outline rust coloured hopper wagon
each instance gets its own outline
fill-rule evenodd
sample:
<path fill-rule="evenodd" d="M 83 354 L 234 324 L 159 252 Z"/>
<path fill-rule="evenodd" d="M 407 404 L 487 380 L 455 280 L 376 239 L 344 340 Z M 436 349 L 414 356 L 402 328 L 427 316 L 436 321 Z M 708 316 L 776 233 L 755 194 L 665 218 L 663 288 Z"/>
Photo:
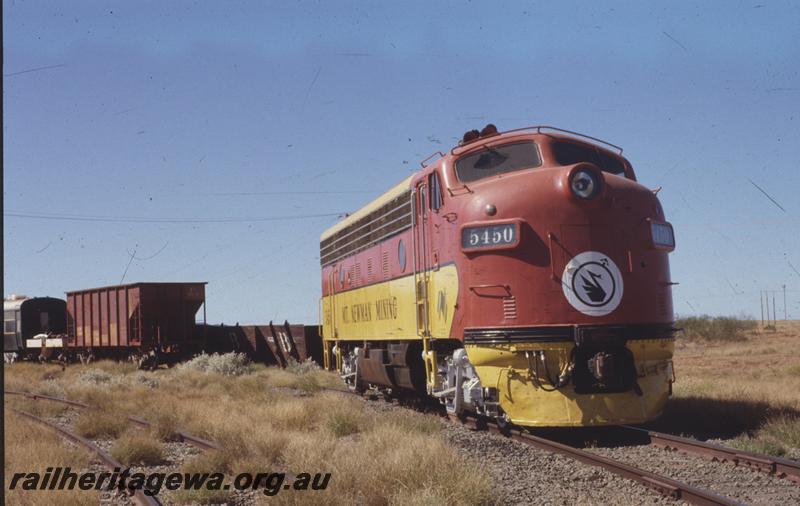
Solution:
<path fill-rule="evenodd" d="M 67 347 L 73 351 L 99 357 L 143 356 L 164 357 L 170 356 L 181 357 L 203 349 L 206 334 L 197 331 L 196 317 L 202 306 L 202 322 L 205 323 L 205 282 L 177 283 L 138 283 L 96 288 L 67 292 Z"/>

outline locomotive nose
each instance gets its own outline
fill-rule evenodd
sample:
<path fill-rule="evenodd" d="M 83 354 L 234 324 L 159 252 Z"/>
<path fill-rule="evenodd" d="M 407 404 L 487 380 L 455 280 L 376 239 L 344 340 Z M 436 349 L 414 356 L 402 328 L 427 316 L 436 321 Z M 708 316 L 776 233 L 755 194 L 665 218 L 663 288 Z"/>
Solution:
<path fill-rule="evenodd" d="M 646 220 L 663 224 L 653 227 L 653 234 L 658 236 L 660 242 L 669 241 L 669 237 L 672 233 L 672 227 L 665 220 L 663 209 L 655 193 L 638 183 L 623 176 L 609 173 L 590 163 L 580 163 L 563 168 L 555 179 L 556 190 L 562 194 L 572 204 L 571 209 L 583 214 L 586 220 L 591 221 L 599 217 L 596 213 L 603 207 L 604 218 L 615 223 L 628 222 L 632 219 Z M 573 220 L 578 216 L 566 217 Z"/>

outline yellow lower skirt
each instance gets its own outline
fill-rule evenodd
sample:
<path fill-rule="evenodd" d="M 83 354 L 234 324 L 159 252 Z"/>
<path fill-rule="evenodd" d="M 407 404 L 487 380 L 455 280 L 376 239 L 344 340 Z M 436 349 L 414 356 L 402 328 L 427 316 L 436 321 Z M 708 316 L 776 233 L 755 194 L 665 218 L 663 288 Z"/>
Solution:
<path fill-rule="evenodd" d="M 640 423 L 652 420 L 660 416 L 669 395 L 670 383 L 673 379 L 672 358 L 674 347 L 674 339 L 629 340 L 627 346 L 633 353 L 641 395 L 633 391 L 613 393 L 576 394 L 572 383 L 556 391 L 547 391 L 536 386 L 531 376 L 525 351 L 544 351 L 547 358 L 548 368 L 553 374 L 566 367 L 574 344 L 570 342 L 557 343 L 521 343 L 497 345 L 465 345 L 467 354 L 484 387 L 497 388 L 500 406 L 514 424 L 522 426 L 595 426 Z M 544 388 L 551 386 L 544 381 Z"/>

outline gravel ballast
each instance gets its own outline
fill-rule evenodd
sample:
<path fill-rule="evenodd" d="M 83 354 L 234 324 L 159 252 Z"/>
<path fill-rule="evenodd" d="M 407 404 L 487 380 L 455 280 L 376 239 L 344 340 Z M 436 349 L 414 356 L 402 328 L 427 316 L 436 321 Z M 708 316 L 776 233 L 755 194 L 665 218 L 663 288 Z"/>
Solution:
<path fill-rule="evenodd" d="M 504 437 L 443 420 L 443 435 L 462 455 L 483 466 L 498 486 L 498 504 L 531 504 L 554 505 L 579 504 L 687 504 L 666 498 L 638 483 L 615 475 L 603 469 L 576 461 L 570 458 L 538 449 Z M 800 504 L 800 484 L 736 466 L 645 445 L 624 445 L 626 446 L 589 448 L 588 451 L 748 504 L 759 505 L 777 505 Z M 378 402 L 368 402 L 368 409 L 381 411 L 405 408 Z"/>
<path fill-rule="evenodd" d="M 748 504 L 757 505 L 779 505 L 800 504 L 800 485 L 785 479 L 777 478 L 761 472 L 744 468 L 727 462 L 717 462 L 694 456 L 644 445 L 612 448 L 590 448 L 589 451 L 651 471 L 700 488 L 704 488 Z"/>

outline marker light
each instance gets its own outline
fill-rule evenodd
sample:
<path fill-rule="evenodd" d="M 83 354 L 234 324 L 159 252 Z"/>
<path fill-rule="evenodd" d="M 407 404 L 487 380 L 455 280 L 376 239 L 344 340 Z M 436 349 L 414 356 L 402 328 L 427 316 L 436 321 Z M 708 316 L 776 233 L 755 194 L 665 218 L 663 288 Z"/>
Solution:
<path fill-rule="evenodd" d="M 600 179 L 596 172 L 588 169 L 579 169 L 573 173 L 569 183 L 573 194 L 580 198 L 587 199 L 593 198 L 595 196 L 599 193 L 601 186 Z"/>
<path fill-rule="evenodd" d="M 656 248 L 672 250 L 675 246 L 674 232 L 671 224 L 651 221 L 651 236 L 653 244 Z"/>

